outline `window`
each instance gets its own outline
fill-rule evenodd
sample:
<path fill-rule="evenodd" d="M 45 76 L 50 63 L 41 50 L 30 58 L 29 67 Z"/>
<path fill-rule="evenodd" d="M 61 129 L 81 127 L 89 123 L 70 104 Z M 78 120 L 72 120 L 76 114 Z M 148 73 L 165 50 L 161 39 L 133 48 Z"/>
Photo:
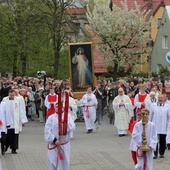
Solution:
<path fill-rule="evenodd" d="M 162 67 L 162 65 L 161 64 L 157 64 L 156 69 L 157 72 L 159 72 Z"/>
<path fill-rule="evenodd" d="M 163 19 L 159 18 L 157 20 L 157 28 L 159 28 L 161 26 L 162 20 Z"/>
<path fill-rule="evenodd" d="M 162 37 L 162 48 L 164 49 L 168 49 L 168 36 L 166 35 Z"/>

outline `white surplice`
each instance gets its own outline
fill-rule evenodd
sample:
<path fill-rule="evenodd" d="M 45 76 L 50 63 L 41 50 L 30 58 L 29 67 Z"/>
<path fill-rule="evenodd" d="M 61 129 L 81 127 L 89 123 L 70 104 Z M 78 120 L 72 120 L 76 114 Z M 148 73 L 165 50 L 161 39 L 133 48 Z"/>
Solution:
<path fill-rule="evenodd" d="M 45 141 L 48 143 L 50 149 L 56 146 L 53 144 L 53 142 L 55 138 L 60 140 L 61 144 L 61 148 L 63 152 L 64 160 L 60 160 L 58 157 L 58 149 L 57 147 L 48 151 L 48 170 L 70 170 L 70 142 L 71 138 L 70 136 L 70 132 L 75 130 L 75 124 L 73 120 L 70 115 L 69 113 L 68 116 L 68 121 L 67 132 L 66 136 L 60 136 L 59 138 L 58 129 L 58 114 L 56 113 L 48 117 L 47 121 L 45 125 L 44 134 Z"/>
<path fill-rule="evenodd" d="M 153 170 L 153 156 L 155 149 L 156 151 L 157 139 L 157 135 L 155 126 L 153 122 L 148 121 L 148 122 L 145 127 L 146 127 L 146 132 L 147 146 L 150 146 L 151 148 L 151 150 L 147 152 L 146 153 L 146 170 Z M 138 146 L 136 148 L 142 147 L 142 134 L 143 128 L 142 121 L 135 123 L 135 125 L 132 133 L 132 137 L 135 142 L 134 144 Z M 135 166 L 135 170 L 143 170 L 144 163 L 144 159 L 142 158 L 137 157 L 137 159 L 138 163 Z M 137 152 L 137 154 L 141 156 L 143 153 L 138 148 Z"/>
<path fill-rule="evenodd" d="M 118 133 L 120 134 L 124 134 L 128 133 L 125 131 L 127 130 L 129 125 L 130 117 L 132 110 L 132 106 L 133 108 L 130 98 L 126 95 L 119 95 L 115 97 L 113 101 L 113 108 L 115 112 L 115 125 L 118 130 Z M 118 105 L 122 102 L 124 102 L 124 106 L 120 106 Z"/>
<path fill-rule="evenodd" d="M 149 110 L 150 110 L 150 107 L 152 104 L 157 102 L 157 101 L 156 97 L 155 99 L 151 99 L 149 96 L 146 101 L 145 99 L 145 108 Z"/>
<path fill-rule="evenodd" d="M 166 139 L 166 143 L 169 144 L 170 144 L 170 119 L 169 117 L 168 124 L 167 132 Z M 170 101 L 168 100 L 167 99 L 165 103 L 167 104 L 167 108 L 168 106 L 170 111 Z"/>
<path fill-rule="evenodd" d="M 12 124 L 12 120 L 10 115 L 9 110 L 5 102 L 1 102 L 0 105 L 0 119 L 2 122 L 2 126 L 0 126 L 0 132 L 3 132 L 7 133 L 7 126 L 10 126 Z M 0 134 L 1 136 L 1 133 Z"/>
<path fill-rule="evenodd" d="M 12 119 L 12 124 L 11 124 L 9 129 L 15 129 L 15 134 L 19 134 L 20 131 L 22 131 L 22 124 L 27 123 L 28 121 L 24 111 L 23 107 L 20 103 L 20 102 L 19 98 L 15 96 L 14 99 L 15 100 L 9 100 L 9 96 L 8 96 L 4 98 L 3 97 L 3 101 L 7 104 L 8 109 L 9 107 L 9 112 Z"/>
<path fill-rule="evenodd" d="M 169 123 L 170 110 L 167 104 L 162 105 L 164 106 L 159 106 L 159 104 L 157 103 L 153 103 L 150 108 L 150 115 L 149 120 L 154 123 L 156 128 L 157 134 L 167 134 L 168 123 Z"/>
<path fill-rule="evenodd" d="M 83 109 L 84 118 L 86 127 L 87 130 L 91 129 L 95 129 L 96 127 L 94 121 L 95 123 L 96 117 L 96 107 L 98 103 L 96 97 L 93 93 L 87 93 L 82 97 L 81 102 L 81 104 L 84 106 Z M 86 101 L 89 99 L 91 99 L 91 101 Z"/>

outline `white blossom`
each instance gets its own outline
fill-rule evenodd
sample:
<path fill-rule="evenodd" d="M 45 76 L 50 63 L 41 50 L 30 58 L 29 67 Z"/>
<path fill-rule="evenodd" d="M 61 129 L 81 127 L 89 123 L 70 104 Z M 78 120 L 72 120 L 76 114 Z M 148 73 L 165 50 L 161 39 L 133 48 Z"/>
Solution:
<path fill-rule="evenodd" d="M 142 54 L 149 52 L 149 48 L 146 43 L 150 41 L 150 20 L 151 22 L 150 15 L 150 11 L 146 12 L 147 11 L 141 11 L 141 8 L 137 4 L 135 0 L 135 9 L 129 9 L 125 0 L 122 4 L 122 9 L 114 5 L 113 7 L 113 11 L 109 10 L 108 1 L 100 0 L 100 4 L 97 0 L 92 11 L 87 5 L 87 13 L 86 13 L 89 24 L 87 27 L 88 30 L 93 32 L 95 40 L 96 45 L 97 49 L 104 53 L 105 57 L 102 58 L 108 66 L 110 65 L 114 66 L 116 64 L 119 66 L 123 66 L 126 62 L 130 62 L 134 64 L 137 62 L 137 55 Z"/>

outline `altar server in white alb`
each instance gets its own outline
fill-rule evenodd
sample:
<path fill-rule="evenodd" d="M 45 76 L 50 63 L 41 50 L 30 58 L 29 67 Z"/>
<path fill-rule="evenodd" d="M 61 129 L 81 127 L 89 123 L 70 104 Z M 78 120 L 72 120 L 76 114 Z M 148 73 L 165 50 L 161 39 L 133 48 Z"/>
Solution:
<path fill-rule="evenodd" d="M 153 154 L 156 149 L 157 142 L 157 138 L 156 129 L 154 123 L 153 123 L 148 120 L 149 118 L 149 110 L 147 109 L 143 109 L 140 111 L 145 113 L 143 120 L 142 120 L 136 123 L 133 130 L 132 137 L 135 142 L 135 143 L 137 146 L 137 163 L 135 166 L 135 170 L 153 170 Z M 146 152 L 141 151 L 140 148 L 142 145 L 142 140 L 143 136 L 145 136 L 147 141 L 147 145 L 150 149 L 150 150 Z M 143 126 L 142 121 L 146 122 L 145 128 L 145 132 L 143 132 Z"/>
<path fill-rule="evenodd" d="M 98 105 L 96 97 L 92 92 L 92 88 L 89 84 L 89 86 L 87 86 L 87 93 L 82 97 L 81 102 L 84 107 L 83 110 L 84 118 L 87 131 L 87 133 L 91 133 L 95 128 L 96 130 L 96 126 L 94 122 L 95 122 L 96 118 L 96 113 L 97 103 Z"/>
<path fill-rule="evenodd" d="M 6 103 L 2 101 L 0 104 L 0 128 L 1 134 L 0 132 L 1 138 L 1 154 L 3 155 L 5 154 L 6 140 L 7 128 L 9 128 L 12 123 L 12 120 L 10 115 L 9 110 L 7 107 Z"/>
<path fill-rule="evenodd" d="M 170 120 L 169 118 L 168 125 L 168 126 L 166 138 L 166 143 L 169 151 L 170 149 Z M 164 94 L 165 105 L 166 103 L 169 108 L 170 111 L 170 100 L 168 100 L 168 95 L 170 94 Z"/>
<path fill-rule="evenodd" d="M 148 98 L 145 100 L 145 108 L 149 110 L 150 110 L 150 108 L 152 104 L 157 102 L 156 95 L 156 93 L 151 91 Z"/>
<path fill-rule="evenodd" d="M 154 159 L 156 159 L 158 155 L 158 152 L 159 150 L 160 158 L 164 158 L 165 151 L 166 145 L 166 136 L 168 127 L 170 112 L 169 106 L 168 105 L 164 103 L 164 95 L 162 94 L 161 93 L 158 97 L 158 102 L 151 105 L 150 112 L 150 121 L 154 123 L 156 128 L 157 133 L 159 141 L 159 145 L 158 143 L 155 153 L 154 151 Z"/>
<path fill-rule="evenodd" d="M 129 127 L 130 116 L 132 113 L 132 109 L 133 107 L 130 99 L 129 96 L 125 95 L 124 94 L 124 90 L 121 88 L 119 88 L 118 91 L 118 96 L 115 97 L 113 101 L 113 108 L 115 112 L 115 125 L 118 130 L 119 137 L 125 136 L 127 133 L 128 125 Z"/>
<path fill-rule="evenodd" d="M 70 142 L 71 138 L 70 136 L 70 132 L 75 130 L 75 124 L 70 114 L 68 114 L 67 127 L 67 131 L 66 135 L 64 135 L 60 136 L 59 133 L 60 133 L 59 123 L 58 104 L 56 104 L 56 113 L 55 113 L 48 117 L 47 121 L 45 125 L 44 136 L 45 136 L 45 140 L 48 144 L 48 170 L 70 170 Z M 62 114 L 62 117 L 64 117 L 64 111 Z M 61 154 L 62 152 L 62 156 Z"/>
<path fill-rule="evenodd" d="M 15 92 L 13 89 L 9 90 L 9 96 L 8 96 L 2 99 L 6 104 L 9 109 L 10 115 L 12 119 L 12 123 L 8 129 L 7 131 L 6 146 L 6 152 L 9 146 L 11 150 L 12 155 L 13 154 L 17 154 L 16 150 L 18 149 L 19 141 L 19 132 L 21 131 L 22 127 L 22 125 L 28 122 L 27 118 L 25 114 L 24 109 L 20 103 L 20 99 L 15 96 Z"/>
<path fill-rule="evenodd" d="M 64 99 L 63 100 L 65 101 L 65 96 L 64 98 L 65 94 L 64 96 L 64 91 L 68 93 L 69 93 L 69 105 L 68 112 L 72 118 L 74 122 L 77 118 L 77 114 L 76 113 L 77 109 L 77 105 L 74 98 L 70 97 L 70 91 L 69 90 L 65 90 L 62 92 L 62 96 Z M 70 137 L 73 138 L 73 131 L 70 131 Z"/>

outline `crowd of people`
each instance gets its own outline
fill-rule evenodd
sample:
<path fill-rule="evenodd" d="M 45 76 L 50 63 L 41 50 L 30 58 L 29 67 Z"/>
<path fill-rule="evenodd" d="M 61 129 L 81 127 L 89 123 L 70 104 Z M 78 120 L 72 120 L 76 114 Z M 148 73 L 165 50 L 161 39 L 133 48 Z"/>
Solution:
<path fill-rule="evenodd" d="M 73 131 L 75 130 L 75 126 L 74 122 L 81 107 L 84 117 L 87 134 L 89 134 L 98 129 L 100 125 L 102 125 L 103 116 L 107 114 L 109 118 L 109 123 L 117 128 L 119 137 L 125 136 L 128 132 L 132 133 L 132 140 L 130 146 L 130 148 L 135 165 L 137 169 L 143 168 L 144 163 L 148 170 L 153 169 L 151 153 L 155 153 L 153 159 L 157 159 L 159 152 L 160 158 L 164 158 L 165 150 L 167 146 L 170 150 L 170 133 L 168 130 L 170 126 L 169 120 L 170 114 L 169 100 L 170 98 L 170 82 L 169 78 L 163 78 L 159 76 L 156 78 L 144 79 L 140 77 L 131 77 L 116 81 L 113 81 L 112 76 L 109 80 L 98 78 L 97 83 L 95 87 L 87 86 L 87 90 L 81 99 L 75 99 L 70 85 L 69 80 L 55 80 L 51 78 L 46 78 L 46 81 L 38 78 L 29 77 L 6 78 L 0 78 L 0 92 L 1 102 L 0 107 L 1 113 L 0 117 L 1 133 L 1 152 L 3 156 L 10 146 L 11 154 L 17 154 L 16 150 L 18 149 L 19 139 L 19 133 L 24 125 L 29 121 L 34 121 L 36 115 L 37 115 L 40 123 L 46 122 L 45 127 L 45 141 L 49 144 L 48 161 L 50 170 L 56 168 L 56 166 L 63 167 L 69 167 L 69 147 L 70 149 L 69 142 L 73 136 Z M 64 165 L 62 162 L 56 165 L 56 160 L 51 159 L 51 155 L 62 150 L 66 159 Z M 147 136 L 147 144 L 151 150 L 141 157 L 139 149 L 142 145 L 142 137 Z M 141 115 L 145 111 L 145 118 L 143 118 L 147 124 L 145 134 L 142 133 Z M 68 120 L 59 116 L 58 111 L 60 110 L 64 116 L 68 113 Z M 67 133 L 62 135 L 61 129 L 67 126 Z M 54 128 L 58 128 L 61 124 L 61 128 L 58 132 L 54 131 Z M 60 105 L 62 100 L 62 108 Z"/>
<path fill-rule="evenodd" d="M 170 131 L 169 133 L 170 125 L 170 82 L 169 78 L 164 79 L 159 76 L 156 78 L 144 79 L 135 77 L 114 82 L 111 77 L 109 81 L 98 79 L 97 85 L 93 91 L 91 87 L 87 87 L 87 93 L 83 96 L 82 101 L 84 108 L 84 115 L 87 132 L 88 134 L 98 129 L 98 125 L 101 125 L 102 118 L 105 113 L 107 107 L 108 116 L 110 119 L 110 124 L 114 124 L 118 131 L 119 138 L 131 133 L 132 135 L 132 139 L 130 144 L 130 148 L 134 162 L 136 170 L 146 169 L 151 170 L 153 169 L 153 159 L 157 159 L 158 154 L 160 158 L 164 158 L 166 148 L 170 149 Z M 147 150 L 142 150 L 143 142 L 144 139 L 147 146 Z M 145 124 L 145 132 L 143 129 L 143 124 Z"/>

